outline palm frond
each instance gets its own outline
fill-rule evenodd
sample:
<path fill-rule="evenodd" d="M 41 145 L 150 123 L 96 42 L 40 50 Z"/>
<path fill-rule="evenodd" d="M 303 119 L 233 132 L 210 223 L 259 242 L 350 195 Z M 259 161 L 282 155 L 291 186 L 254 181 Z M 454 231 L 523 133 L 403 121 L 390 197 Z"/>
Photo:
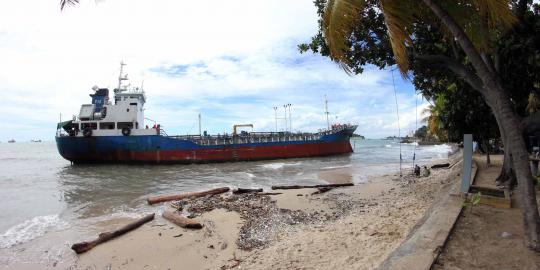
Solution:
<path fill-rule="evenodd" d="M 74 5 L 79 3 L 79 0 L 60 0 L 60 7 L 62 11 L 64 9 L 66 5 Z"/>
<path fill-rule="evenodd" d="M 480 16 L 486 19 L 490 28 L 494 28 L 500 25 L 505 28 L 508 28 L 518 21 L 515 15 L 511 10 L 509 0 L 473 0 L 474 3 L 478 9 Z"/>
<path fill-rule="evenodd" d="M 337 63 L 348 73 L 350 73 L 349 65 L 349 61 L 347 54 L 350 50 L 349 38 L 354 28 L 354 24 L 358 22 L 361 10 L 365 7 L 365 0 L 329 0 L 325 8 L 323 16 L 323 29 L 324 37 L 330 51 L 330 58 Z"/>
<path fill-rule="evenodd" d="M 449 13 L 456 23 L 462 27 L 468 37 L 476 48 L 480 51 L 485 52 L 489 52 L 492 35 L 492 30 L 499 28 L 505 29 L 513 25 L 517 20 L 510 8 L 509 0 L 472 0 L 467 1 L 445 0 L 439 0 L 442 8 Z M 442 25 L 443 34 L 450 40 L 453 39 L 453 35 L 446 28 L 446 26 Z"/>
<path fill-rule="evenodd" d="M 528 103 L 526 109 L 529 114 L 533 114 L 534 113 L 540 109 L 540 101 L 537 96 L 533 93 L 530 93 L 529 97 L 528 98 Z"/>
<path fill-rule="evenodd" d="M 383 12 L 392 48 L 397 65 L 403 77 L 407 77 L 407 73 L 409 66 L 409 62 L 406 45 L 412 45 L 411 35 L 413 22 L 414 18 L 413 14 L 414 10 L 412 6 L 408 4 L 410 1 L 398 0 L 380 0 L 381 10 Z"/>

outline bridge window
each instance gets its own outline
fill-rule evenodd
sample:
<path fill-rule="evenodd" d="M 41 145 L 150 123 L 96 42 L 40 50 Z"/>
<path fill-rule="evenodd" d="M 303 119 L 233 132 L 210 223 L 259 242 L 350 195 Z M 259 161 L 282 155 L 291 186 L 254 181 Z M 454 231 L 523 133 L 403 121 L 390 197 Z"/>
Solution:
<path fill-rule="evenodd" d="M 83 130 L 89 128 L 93 130 L 97 130 L 97 123 L 95 122 L 91 122 L 89 123 L 82 123 L 82 128 Z"/>
<path fill-rule="evenodd" d="M 126 127 L 131 129 L 132 127 L 133 129 L 133 123 L 131 122 L 118 122 L 117 125 L 117 129 L 122 129 Z"/>
<path fill-rule="evenodd" d="M 115 127 L 115 126 L 114 122 L 101 122 L 100 125 L 100 129 L 114 129 Z"/>

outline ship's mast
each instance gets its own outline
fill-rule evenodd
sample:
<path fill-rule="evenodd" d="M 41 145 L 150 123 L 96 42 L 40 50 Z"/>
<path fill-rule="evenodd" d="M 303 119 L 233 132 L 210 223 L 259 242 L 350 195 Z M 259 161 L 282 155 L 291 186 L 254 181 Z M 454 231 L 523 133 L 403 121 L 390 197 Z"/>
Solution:
<path fill-rule="evenodd" d="M 120 92 L 121 92 L 122 81 L 128 79 L 127 76 L 123 76 L 123 68 L 126 64 L 122 61 L 120 64 L 120 71 L 118 79 L 118 84 L 117 91 Z"/>
<path fill-rule="evenodd" d="M 278 117 L 277 116 L 277 111 L 278 107 L 273 107 L 273 108 L 275 112 L 275 130 L 276 134 L 278 132 L 277 121 Z"/>
<path fill-rule="evenodd" d="M 201 115 L 199 112 L 198 117 L 199 131 L 199 136 L 203 135 L 202 134 L 201 127 Z"/>
<path fill-rule="evenodd" d="M 329 131 L 330 130 L 329 117 L 328 106 L 328 102 L 326 94 L 325 96 L 325 111 L 327 123 L 327 127 Z"/>
<path fill-rule="evenodd" d="M 291 103 L 287 104 L 288 108 L 289 118 L 289 131 L 292 132 L 292 124 L 291 109 L 291 104 L 289 104 Z"/>

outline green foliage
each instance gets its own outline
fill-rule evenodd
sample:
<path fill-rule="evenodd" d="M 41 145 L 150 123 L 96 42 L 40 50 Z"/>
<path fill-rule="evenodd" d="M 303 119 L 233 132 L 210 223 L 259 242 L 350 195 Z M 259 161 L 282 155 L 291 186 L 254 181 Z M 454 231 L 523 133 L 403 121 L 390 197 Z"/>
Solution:
<path fill-rule="evenodd" d="M 375 8 L 375 12 L 382 14 L 393 56 L 400 71 L 404 77 L 408 77 L 410 59 L 409 58 L 410 50 L 414 48 L 416 43 L 415 30 L 415 23 L 423 23 L 438 24 L 440 18 L 436 17 L 427 4 L 418 0 L 380 0 L 376 1 L 358 0 L 329 0 L 324 6 L 321 15 L 320 27 L 329 50 L 330 58 L 340 64 L 348 71 L 349 67 L 353 67 L 349 54 L 353 50 L 350 38 L 356 31 L 355 25 L 363 22 L 364 12 Z M 466 34 L 478 51 L 482 53 L 490 52 L 492 35 L 496 35 L 498 31 L 508 29 L 517 21 L 509 7 L 509 0 L 481 0 L 467 1 L 441 0 L 435 5 L 440 5 L 453 19 Z M 450 33 L 447 29 L 443 27 L 443 33 Z M 453 35 L 446 35 L 453 40 Z M 321 4 L 318 0 L 316 4 Z"/>
<path fill-rule="evenodd" d="M 411 34 L 412 44 L 406 44 L 408 58 L 408 74 L 416 88 L 432 105 L 435 113 L 431 125 L 426 121 L 430 134 L 435 134 L 443 140 L 460 141 L 463 133 L 472 133 L 475 138 L 495 138 L 499 136 L 499 130 L 494 117 L 484 98 L 458 75 L 440 63 L 435 63 L 416 57 L 417 55 L 432 56 L 442 56 L 456 61 L 474 74 L 473 68 L 459 45 L 440 22 L 432 13 L 426 10 L 421 1 L 412 1 L 418 4 L 414 9 L 416 16 L 413 24 L 407 26 L 406 31 Z M 522 116 L 527 115 L 526 109 L 530 92 L 534 92 L 540 97 L 540 8 L 535 4 L 533 10 L 527 8 L 523 16 L 519 15 L 519 23 L 510 31 L 499 25 L 510 25 L 516 21 L 505 11 L 501 11 L 506 0 L 465 1 L 441 0 L 439 2 L 462 26 L 469 20 L 470 25 L 465 26 L 465 30 L 477 47 L 484 48 L 484 55 L 491 61 L 512 100 L 515 111 Z M 366 65 L 373 65 L 382 69 L 396 64 L 395 53 L 386 25 L 389 20 L 381 8 L 381 3 L 391 1 L 365 0 L 350 34 L 345 38 L 349 49 L 343 56 L 349 69 L 355 73 L 362 73 Z M 299 49 L 302 53 L 309 51 L 326 56 L 331 55 L 324 34 L 323 16 L 326 6 L 327 0 L 315 0 L 319 16 L 319 31 L 309 43 L 299 45 Z M 496 13 L 505 13 L 501 18 L 489 13 L 491 8 L 499 9 Z M 517 0 L 510 0 L 515 13 L 519 13 Z M 405 6 L 412 0 L 406 0 Z"/>
<path fill-rule="evenodd" d="M 473 194 L 473 196 L 467 201 L 463 203 L 463 207 L 466 209 L 467 208 L 469 208 L 472 213 L 472 211 L 473 207 L 479 204 L 481 200 L 481 192 L 476 192 L 478 193 Z"/>
<path fill-rule="evenodd" d="M 420 139 L 424 140 L 426 139 L 428 135 L 428 131 L 427 126 L 423 125 L 425 126 L 423 126 L 416 130 L 414 135 L 416 138 L 420 138 Z"/>

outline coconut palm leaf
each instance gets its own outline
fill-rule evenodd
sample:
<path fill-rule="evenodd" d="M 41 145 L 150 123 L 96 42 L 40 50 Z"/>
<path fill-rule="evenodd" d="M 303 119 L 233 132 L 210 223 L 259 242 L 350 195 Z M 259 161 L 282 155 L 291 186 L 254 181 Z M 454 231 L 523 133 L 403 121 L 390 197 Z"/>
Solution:
<path fill-rule="evenodd" d="M 74 5 L 79 3 L 79 0 L 60 0 L 60 7 L 62 11 L 66 5 Z"/>
<path fill-rule="evenodd" d="M 354 26 L 358 21 L 360 11 L 365 7 L 365 0 L 328 0 L 323 17 L 323 31 L 326 42 L 330 50 L 330 58 L 337 63 L 349 74 L 350 70 L 347 65 L 349 62 L 347 54 L 350 50 L 350 45 L 348 40 L 354 28 Z"/>
<path fill-rule="evenodd" d="M 380 0 L 381 8 L 385 19 L 385 23 L 387 27 L 393 53 L 398 67 L 403 77 L 407 77 L 407 72 L 409 68 L 409 60 L 407 52 L 407 45 L 412 45 L 411 35 L 415 9 L 411 3 L 411 1 L 405 0 Z"/>
<path fill-rule="evenodd" d="M 489 31 L 498 28 L 508 28 L 517 21 L 510 8 L 510 0 L 466 0 L 462 1 L 450 0 L 438 0 L 440 6 L 447 11 L 464 30 L 476 48 L 482 52 L 488 52 L 492 33 Z M 409 60 L 406 48 L 413 46 L 412 28 L 416 17 L 435 16 L 424 5 L 421 0 L 379 0 L 380 8 L 383 13 L 395 59 L 402 76 L 406 77 L 409 66 Z M 330 58 L 339 64 L 349 73 L 349 60 L 347 56 L 351 49 L 349 40 L 355 25 L 359 20 L 359 15 L 365 6 L 365 0 L 328 0 L 323 16 L 323 30 L 325 39 L 330 51 Z M 443 32 L 446 32 L 449 39 L 454 39 L 453 35 L 442 26 Z"/>
<path fill-rule="evenodd" d="M 474 0 L 473 2 L 477 8 L 479 13 L 481 17 L 486 19 L 490 28 L 495 28 L 501 26 L 508 28 L 518 21 L 514 14 L 511 10 L 509 0 Z"/>

